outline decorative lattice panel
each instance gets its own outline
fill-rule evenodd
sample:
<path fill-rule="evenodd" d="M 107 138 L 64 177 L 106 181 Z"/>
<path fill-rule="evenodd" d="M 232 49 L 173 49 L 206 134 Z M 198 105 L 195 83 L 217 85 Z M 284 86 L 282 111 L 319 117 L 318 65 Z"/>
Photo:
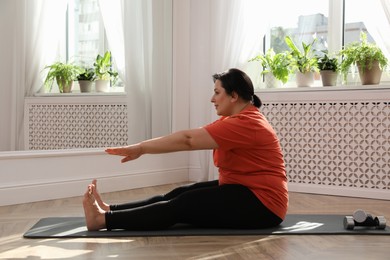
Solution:
<path fill-rule="evenodd" d="M 276 130 L 280 139 L 285 158 L 288 177 L 290 183 L 316 184 L 333 186 L 387 190 L 390 190 L 390 102 L 284 102 L 282 103 L 267 103 L 262 107 L 262 111 Z"/>
<path fill-rule="evenodd" d="M 128 127 L 127 110 L 127 106 L 122 104 L 29 104 L 27 109 L 28 115 L 28 149 L 33 150 L 61 149 L 78 148 L 92 148 L 112 146 L 118 146 L 127 144 Z"/>

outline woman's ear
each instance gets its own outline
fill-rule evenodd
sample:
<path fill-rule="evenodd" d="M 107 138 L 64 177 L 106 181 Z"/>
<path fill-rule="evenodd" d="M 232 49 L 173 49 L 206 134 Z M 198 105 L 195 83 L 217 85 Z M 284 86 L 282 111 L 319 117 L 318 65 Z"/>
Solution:
<path fill-rule="evenodd" d="M 231 98 L 232 96 L 231 101 L 232 102 L 234 102 L 238 100 L 239 96 L 236 92 L 233 91 L 231 94 Z"/>

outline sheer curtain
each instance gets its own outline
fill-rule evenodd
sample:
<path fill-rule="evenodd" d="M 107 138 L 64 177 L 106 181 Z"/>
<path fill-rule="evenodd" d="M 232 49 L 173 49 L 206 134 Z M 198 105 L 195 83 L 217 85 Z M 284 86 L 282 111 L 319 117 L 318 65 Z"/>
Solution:
<path fill-rule="evenodd" d="M 201 47 L 198 53 L 194 53 L 192 58 L 199 59 L 198 55 L 206 60 L 193 63 L 193 77 L 196 81 L 191 90 L 191 111 L 190 115 L 191 119 L 192 127 L 199 127 L 217 119 L 215 112 L 210 102 L 210 98 L 213 90 L 213 83 L 211 77 L 213 73 L 221 72 L 233 67 L 239 68 L 248 72 L 251 77 L 259 73 L 250 73 L 250 71 L 255 71 L 247 61 L 260 51 L 262 46 L 262 35 L 264 35 L 267 27 L 267 19 L 266 12 L 261 12 L 261 5 L 260 1 L 252 0 L 206 0 L 202 1 L 197 1 L 191 5 L 193 19 L 192 17 L 191 23 L 195 24 L 200 29 L 194 31 L 193 40 L 194 46 L 205 46 L 209 45 L 209 49 L 206 47 Z M 200 164 L 200 176 L 194 176 L 191 178 L 197 181 L 215 179 L 218 174 L 215 167 L 214 167 L 210 151 L 199 151 L 191 155 L 190 161 L 193 166 Z M 210 26 L 209 31 L 205 30 L 206 26 Z"/>
<path fill-rule="evenodd" d="M 376 43 L 383 51 L 388 58 L 390 58 L 390 1 L 388 0 L 372 0 L 368 5 L 366 1 L 352 2 L 351 3 L 355 8 L 353 9 L 354 17 L 358 17 L 366 26 L 368 31 L 374 39 Z M 351 12 L 351 10 L 346 10 L 347 12 Z"/>
<path fill-rule="evenodd" d="M 11 39 L 13 46 L 12 61 L 9 62 L 12 66 L 12 82 L 9 91 L 11 95 L 10 124 L 4 124 L 10 127 L 11 139 L 9 150 L 24 150 L 23 130 L 24 108 L 24 97 L 31 96 L 41 88 L 43 81 L 42 69 L 46 65 L 54 61 L 58 53 L 59 39 L 64 27 L 64 20 L 66 9 L 66 1 L 37 0 L 35 1 L 23 0 L 11 1 L 17 11 L 14 18 L 14 33 Z"/>
<path fill-rule="evenodd" d="M 237 67 L 246 70 L 254 63 L 248 63 L 248 59 L 262 51 L 262 42 L 268 26 L 268 17 L 267 13 L 272 13 L 266 11 L 263 4 L 256 0 L 213 0 L 211 3 L 211 9 L 214 10 L 211 25 L 212 30 L 211 33 L 212 54 L 211 59 L 212 69 L 217 72 L 233 67 Z M 271 6 L 267 4 L 267 11 Z"/>
<path fill-rule="evenodd" d="M 171 77 L 172 73 L 171 56 L 172 0 L 163 1 L 143 0 L 118 0 L 114 1 L 100 0 L 101 9 L 108 40 L 109 47 L 112 52 L 119 71 L 125 84 L 128 100 L 129 142 L 132 143 L 169 133 L 171 125 Z"/>
<path fill-rule="evenodd" d="M 115 64 L 119 74 L 122 79 L 125 79 L 125 54 L 124 47 L 125 49 L 124 40 L 124 31 L 123 14 L 122 1 L 114 0 L 100 0 L 99 3 L 100 11 L 101 13 L 110 50 L 114 59 L 113 61 Z"/>
<path fill-rule="evenodd" d="M 390 41 L 387 39 L 390 39 L 390 1 L 388 0 L 381 0 L 381 4 L 383 9 L 384 15 L 385 16 L 384 23 L 384 24 L 388 25 L 383 27 L 385 27 L 383 31 L 387 32 L 382 35 L 382 39 L 386 39 L 388 40 L 384 41 L 384 45 L 389 55 L 390 53 Z M 389 57 L 390 57 L 390 55 L 386 56 Z"/>

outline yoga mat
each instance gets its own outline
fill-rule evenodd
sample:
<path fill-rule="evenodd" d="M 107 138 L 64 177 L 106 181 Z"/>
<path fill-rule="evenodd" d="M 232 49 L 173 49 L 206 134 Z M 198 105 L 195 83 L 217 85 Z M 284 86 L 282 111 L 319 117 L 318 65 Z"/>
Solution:
<path fill-rule="evenodd" d="M 258 229 L 223 229 L 199 228 L 186 225 L 176 225 L 171 228 L 165 230 L 143 231 L 136 231 L 116 230 L 108 231 L 104 230 L 98 231 L 87 231 L 85 224 L 84 217 L 52 217 L 40 219 L 33 227 L 24 234 L 24 238 L 61 238 L 98 237 L 139 237 L 162 236 L 222 236 L 245 235 L 390 235 L 390 227 L 386 226 L 385 230 L 380 230 L 373 228 L 357 227 L 353 230 L 345 230 L 343 224 L 344 215 L 314 215 L 292 214 L 286 217 L 282 224 L 274 228 Z"/>

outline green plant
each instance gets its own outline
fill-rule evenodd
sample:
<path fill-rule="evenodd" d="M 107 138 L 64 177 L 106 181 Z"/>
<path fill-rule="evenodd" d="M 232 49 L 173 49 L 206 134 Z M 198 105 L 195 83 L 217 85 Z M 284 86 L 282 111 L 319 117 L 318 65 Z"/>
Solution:
<path fill-rule="evenodd" d="M 64 88 L 72 84 L 72 82 L 76 80 L 78 75 L 82 72 L 82 68 L 76 65 L 69 63 L 56 62 L 56 63 L 47 66 L 43 69 L 49 69 L 48 73 L 45 79 L 44 84 L 45 88 L 51 91 L 54 80 L 56 80 L 56 81 L 58 85 L 60 93 L 64 92 Z"/>
<path fill-rule="evenodd" d="M 258 61 L 260 62 L 262 67 L 263 67 L 263 71 L 260 73 L 263 75 L 268 73 L 272 73 L 277 79 L 283 81 L 281 82 L 285 83 L 289 80 L 288 79 L 290 73 L 290 69 L 291 55 L 287 52 L 277 53 L 276 54 L 272 48 L 265 53 L 266 54 L 261 54 L 255 57 L 248 61 Z"/>
<path fill-rule="evenodd" d="M 339 63 L 337 58 L 336 57 L 330 58 L 327 50 L 324 50 L 323 52 L 322 50 L 323 56 L 322 56 L 317 57 L 318 70 L 330 70 L 336 72 L 339 70 Z"/>
<path fill-rule="evenodd" d="M 352 65 L 359 65 L 364 72 L 365 68 L 371 69 L 374 61 L 378 61 L 379 65 L 382 70 L 387 66 L 388 62 L 382 51 L 375 43 L 371 43 L 367 41 L 367 34 L 364 32 L 360 32 L 360 41 L 353 42 L 344 47 L 338 54 L 343 56 L 340 67 L 340 70 L 344 78 L 344 81 L 346 81 L 349 70 Z"/>
<path fill-rule="evenodd" d="M 114 85 L 118 77 L 118 73 L 112 69 L 111 54 L 108 50 L 107 53 L 106 51 L 103 57 L 99 53 L 97 56 L 94 64 L 96 79 L 101 80 L 112 80 Z"/>
<path fill-rule="evenodd" d="M 93 81 L 95 77 L 95 73 L 94 68 L 83 68 L 83 71 L 77 76 L 77 80 L 82 80 Z"/>
<path fill-rule="evenodd" d="M 312 49 L 313 45 L 316 40 L 315 38 L 310 44 L 303 43 L 302 41 L 302 45 L 303 51 L 302 51 L 297 47 L 293 41 L 290 36 L 286 36 L 285 41 L 288 47 L 290 48 L 291 52 L 290 51 L 292 58 L 291 66 L 293 70 L 297 70 L 301 72 L 301 73 L 312 72 L 318 71 L 317 62 L 317 60 Z"/>

